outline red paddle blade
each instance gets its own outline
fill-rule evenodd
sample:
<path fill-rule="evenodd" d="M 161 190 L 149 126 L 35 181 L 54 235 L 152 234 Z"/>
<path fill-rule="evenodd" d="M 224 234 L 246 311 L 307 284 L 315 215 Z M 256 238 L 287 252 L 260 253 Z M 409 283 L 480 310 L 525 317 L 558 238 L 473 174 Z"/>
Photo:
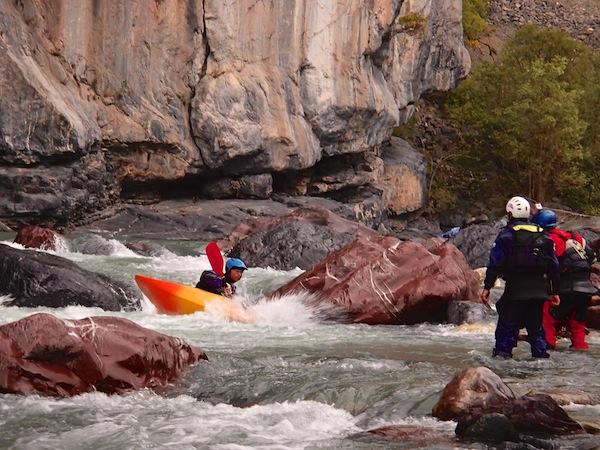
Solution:
<path fill-rule="evenodd" d="M 216 242 L 210 242 L 206 247 L 205 251 L 211 265 L 212 270 L 218 275 L 222 278 L 224 275 L 224 262 L 223 257 L 219 248 Z"/>

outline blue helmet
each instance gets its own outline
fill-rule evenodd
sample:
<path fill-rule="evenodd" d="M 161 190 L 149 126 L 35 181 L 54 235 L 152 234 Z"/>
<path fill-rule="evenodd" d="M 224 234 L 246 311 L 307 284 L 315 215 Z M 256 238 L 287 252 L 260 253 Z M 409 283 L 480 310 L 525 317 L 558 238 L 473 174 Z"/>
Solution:
<path fill-rule="evenodd" d="M 229 258 L 226 262 L 225 267 L 226 271 L 228 271 L 232 269 L 246 270 L 248 268 L 247 267 L 244 262 L 240 259 L 236 258 Z"/>
<path fill-rule="evenodd" d="M 557 225 L 557 217 L 555 212 L 551 210 L 547 209 L 542 209 L 533 217 L 532 221 L 543 228 L 554 227 Z"/>

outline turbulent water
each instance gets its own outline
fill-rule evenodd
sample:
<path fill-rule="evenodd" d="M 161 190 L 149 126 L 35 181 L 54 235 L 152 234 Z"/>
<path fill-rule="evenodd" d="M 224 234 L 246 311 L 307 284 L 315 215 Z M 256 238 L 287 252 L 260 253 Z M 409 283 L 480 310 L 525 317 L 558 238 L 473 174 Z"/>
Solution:
<path fill-rule="evenodd" d="M 490 359 L 494 326 L 492 322 L 466 326 L 434 325 L 406 326 L 341 325 L 321 320 L 321 312 L 307 309 L 301 297 L 288 297 L 276 302 L 265 302 L 261 296 L 299 274 L 299 270 L 288 272 L 254 268 L 247 271 L 239 287 L 240 299 L 258 315 L 257 324 L 232 323 L 204 312 L 182 317 L 161 315 L 146 301 L 141 312 L 110 313 L 97 309 L 72 307 L 56 310 L 0 307 L 0 325 L 42 310 L 69 319 L 109 314 L 127 318 L 145 327 L 182 338 L 204 350 L 210 359 L 191 368 L 182 381 L 159 392 L 145 391 L 124 395 L 88 394 L 66 399 L 0 395 L 0 448 L 36 449 L 75 448 L 213 448 L 217 449 L 278 448 L 487 448 L 481 444 L 454 440 L 454 423 L 431 418 L 431 407 L 453 375 L 464 367 L 486 365 L 500 375 L 518 395 L 533 389 L 555 387 L 577 389 L 600 395 L 600 380 L 597 376 L 597 359 L 600 355 L 600 336 L 596 331 L 589 335 L 590 353 L 571 353 L 565 340 L 549 360 L 529 360 L 527 344 L 520 344 L 514 361 L 502 361 Z M 76 237 L 54 252 L 90 269 L 131 284 L 136 272 L 192 285 L 209 265 L 206 257 L 198 254 L 199 243 L 172 243 L 155 257 L 139 257 L 117 241 L 104 241 L 105 256 L 78 253 Z M 426 426 L 448 437 L 444 445 L 414 439 L 390 440 L 367 434 L 368 429 L 397 424 Z M 575 419 L 599 422 L 600 406 L 571 406 L 566 408 Z"/>

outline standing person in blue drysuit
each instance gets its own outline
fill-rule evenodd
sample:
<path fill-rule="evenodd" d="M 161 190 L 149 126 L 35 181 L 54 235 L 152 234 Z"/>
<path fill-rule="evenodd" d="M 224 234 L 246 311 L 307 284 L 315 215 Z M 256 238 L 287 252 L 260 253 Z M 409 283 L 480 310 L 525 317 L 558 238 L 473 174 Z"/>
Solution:
<path fill-rule="evenodd" d="M 498 321 L 495 334 L 496 342 L 492 355 L 495 357 L 512 358 L 512 350 L 517 344 L 518 332 L 524 326 L 527 330 L 532 356 L 536 358 L 549 358 L 542 325 L 542 310 L 544 302 L 550 297 L 550 302 L 556 306 L 561 302 L 556 292 L 559 280 L 559 265 L 554 250 L 553 242 L 544 233 L 543 228 L 529 222 L 531 208 L 528 201 L 522 197 L 513 197 L 508 201 L 506 208 L 508 223 L 499 233 L 491 250 L 481 299 L 484 304 L 489 305 L 490 290 L 498 278 L 502 277 L 506 281 L 504 293 L 496 305 L 498 313 Z"/>
<path fill-rule="evenodd" d="M 226 261 L 225 268 L 225 274 L 222 278 L 218 274 L 211 270 L 206 270 L 202 272 L 199 282 L 196 285 L 197 288 L 210 292 L 227 297 L 231 297 L 235 294 L 236 288 L 235 283 L 242 278 L 243 271 L 247 269 L 246 265 L 242 260 L 235 258 L 230 258 Z"/>

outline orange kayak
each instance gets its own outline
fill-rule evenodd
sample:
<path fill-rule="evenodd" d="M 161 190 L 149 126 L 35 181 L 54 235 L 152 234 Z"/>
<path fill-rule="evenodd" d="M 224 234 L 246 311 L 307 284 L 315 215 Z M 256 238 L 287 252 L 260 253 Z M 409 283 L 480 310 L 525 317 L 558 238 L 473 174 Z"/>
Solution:
<path fill-rule="evenodd" d="M 155 306 L 159 312 L 172 315 L 189 314 L 200 311 L 205 311 L 226 317 L 231 320 L 246 322 L 253 322 L 254 320 L 242 307 L 230 299 L 225 297 L 190 286 L 153 278 L 137 274 L 134 279 L 140 289 Z"/>
<path fill-rule="evenodd" d="M 205 310 L 207 304 L 213 301 L 218 301 L 231 303 L 231 300 L 219 295 L 205 291 L 189 286 L 153 278 L 141 275 L 136 275 L 135 280 L 139 288 L 161 313 L 170 314 L 190 314 L 199 311 Z"/>

